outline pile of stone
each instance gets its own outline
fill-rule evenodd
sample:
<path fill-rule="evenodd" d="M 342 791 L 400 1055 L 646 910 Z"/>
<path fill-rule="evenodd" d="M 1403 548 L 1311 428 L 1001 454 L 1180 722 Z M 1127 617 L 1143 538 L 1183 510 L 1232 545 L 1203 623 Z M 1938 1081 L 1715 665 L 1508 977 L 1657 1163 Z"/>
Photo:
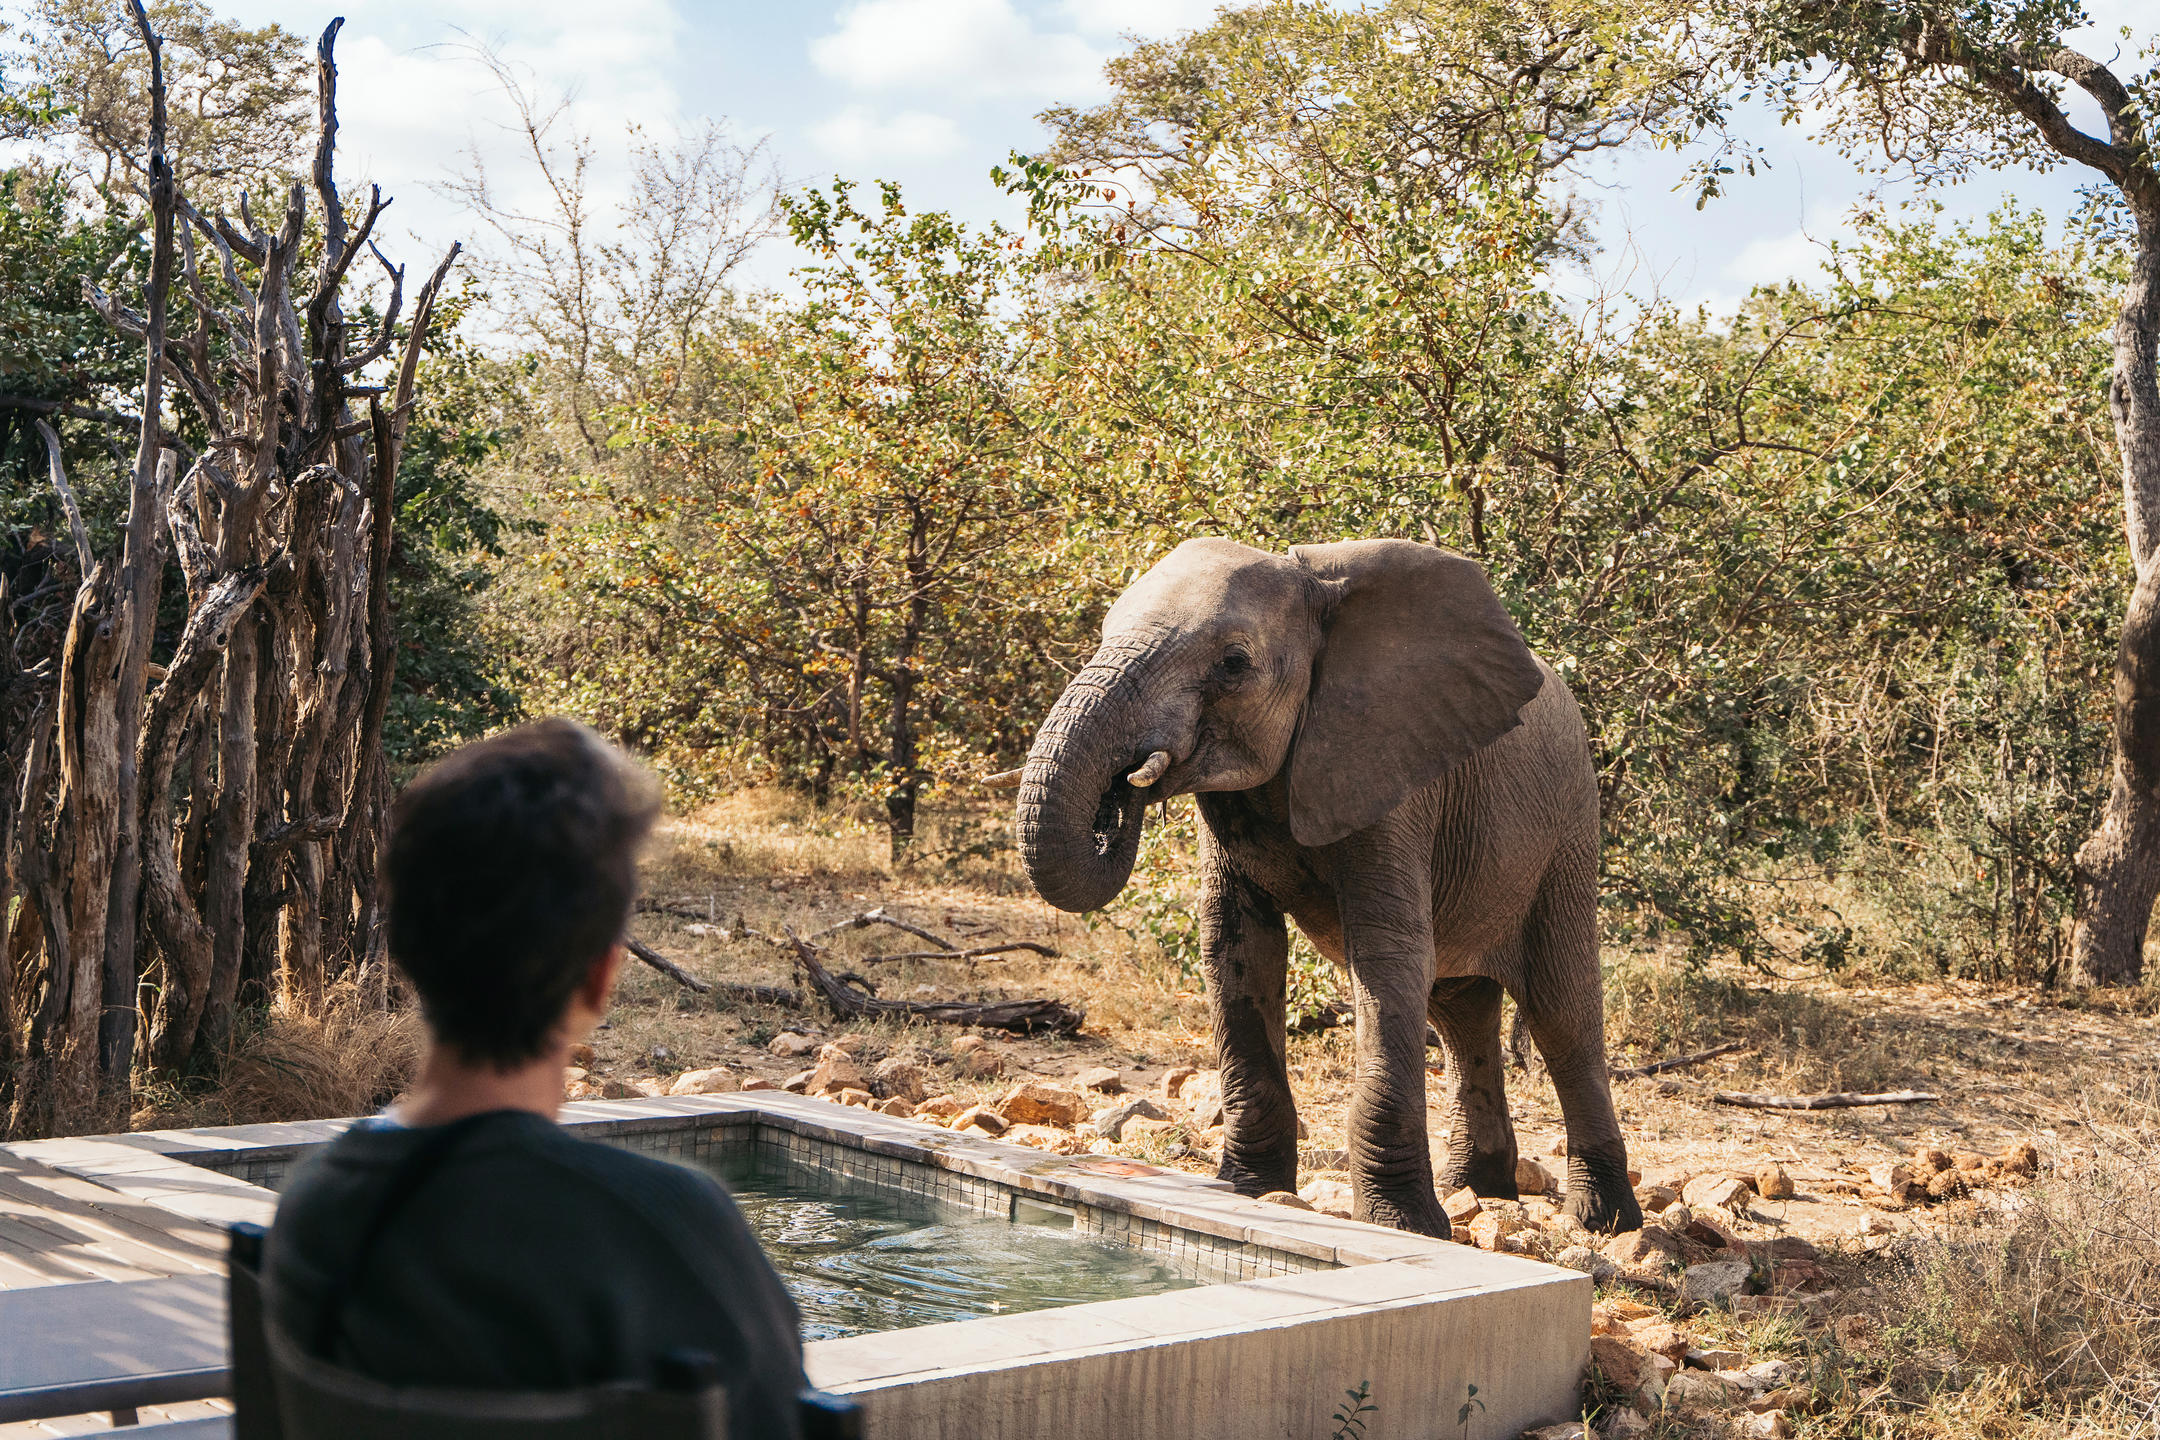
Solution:
<path fill-rule="evenodd" d="M 1861 1199 L 1881 1209 L 1898 1210 L 1944 1203 L 1986 1188 L 2017 1188 L 2029 1183 L 2039 1170 L 2040 1155 L 2030 1142 L 2017 1142 L 1991 1157 L 1972 1151 L 1947 1152 L 1934 1148 L 1920 1148 L 1907 1160 L 1881 1163 L 1867 1169 L 1867 1184 L 1858 1188 Z"/>

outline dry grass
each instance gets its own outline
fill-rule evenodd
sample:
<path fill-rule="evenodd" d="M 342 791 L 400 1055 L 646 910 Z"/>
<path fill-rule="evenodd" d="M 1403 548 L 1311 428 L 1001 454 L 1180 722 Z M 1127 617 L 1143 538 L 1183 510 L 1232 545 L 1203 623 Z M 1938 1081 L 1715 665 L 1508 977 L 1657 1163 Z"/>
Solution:
<path fill-rule="evenodd" d="M 240 1034 L 217 1066 L 214 1084 L 163 1084 L 140 1095 L 132 1124 L 136 1129 L 257 1123 L 366 1114 L 387 1104 L 403 1090 L 417 1070 L 424 1034 L 418 1014 L 409 1008 L 386 1012 L 364 1007 L 352 992 L 334 991 L 319 1013 L 273 1012 L 257 1027 Z"/>

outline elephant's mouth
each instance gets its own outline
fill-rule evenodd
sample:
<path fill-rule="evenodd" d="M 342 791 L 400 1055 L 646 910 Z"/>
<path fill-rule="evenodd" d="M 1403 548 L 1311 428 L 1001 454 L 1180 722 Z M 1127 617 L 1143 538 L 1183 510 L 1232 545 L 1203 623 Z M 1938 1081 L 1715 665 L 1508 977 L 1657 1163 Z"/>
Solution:
<path fill-rule="evenodd" d="M 1124 773 L 1132 767 L 1123 767 L 1099 801 L 1091 824 L 1096 856 L 1107 856 L 1127 843 L 1136 843 L 1150 794 L 1132 785 Z"/>

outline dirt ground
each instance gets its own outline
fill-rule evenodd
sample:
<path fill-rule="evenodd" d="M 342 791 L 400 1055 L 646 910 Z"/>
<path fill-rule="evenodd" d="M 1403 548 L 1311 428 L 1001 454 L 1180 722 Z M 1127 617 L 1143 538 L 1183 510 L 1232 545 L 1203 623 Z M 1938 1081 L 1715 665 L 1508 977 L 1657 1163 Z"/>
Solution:
<path fill-rule="evenodd" d="M 1924 1148 L 1991 1153 L 2026 1139 L 2052 1160 L 2076 1160 L 2084 1143 L 2080 1120 L 2097 1096 L 2134 1094 L 2160 1077 L 2150 990 L 2101 997 L 2011 992 L 1952 984 L 1884 987 L 1696 968 L 1655 950 L 1608 953 L 1608 1038 L 1615 1065 L 1638 1064 L 1740 1040 L 1747 1048 L 1696 1067 L 1614 1086 L 1633 1166 L 1652 1184 L 1778 1160 L 1795 1181 L 1795 1197 L 1754 1206 L 1752 1233 L 1871 1244 L 1943 1217 L 1943 1206 L 1889 1213 L 1862 1202 L 1866 1169 Z M 887 997 L 934 1000 L 1055 997 L 1087 1010 L 1086 1026 L 1073 1038 L 1030 1039 L 984 1030 L 1007 1063 L 1003 1078 L 971 1082 L 937 1068 L 963 1030 L 936 1024 L 836 1023 L 824 1012 L 717 1002 L 635 965 L 609 1024 L 596 1038 L 590 1082 L 664 1083 L 677 1071 L 719 1065 L 777 1082 L 811 1062 L 767 1053 L 771 1037 L 790 1028 L 827 1040 L 860 1030 L 872 1055 L 899 1054 L 929 1062 L 940 1087 L 964 1099 L 988 1098 L 1021 1077 L 1063 1081 L 1092 1066 L 1118 1068 L 1127 1093 L 1157 1093 L 1166 1070 L 1214 1063 L 1204 994 L 1115 913 L 1082 920 L 1037 901 L 1009 865 L 956 842 L 987 833 L 959 827 L 943 855 L 897 872 L 884 860 L 884 836 L 869 826 L 814 817 L 783 798 L 753 791 L 669 823 L 650 858 L 637 936 L 702 979 L 789 985 L 792 962 L 779 946 L 729 935 L 737 920 L 770 935 L 810 933 L 874 908 L 974 947 L 1029 939 L 1059 954 L 873 963 L 876 956 L 924 947 L 903 933 L 877 926 L 830 937 L 834 968 L 857 968 Z M 1337 1174 L 1351 1073 L 1349 1033 L 1338 1030 L 1291 1038 L 1290 1073 L 1305 1127 L 1300 1181 Z M 1510 1102 L 1522 1152 L 1561 1170 L 1561 1110 L 1534 1057 L 1510 1074 Z M 1940 1102 L 1807 1112 L 1736 1109 L 1712 1101 L 1713 1091 L 1809 1093 L 1900 1089 L 1937 1092 Z M 1153 1161 L 1204 1172 L 1214 1161 L 1203 1142 L 1186 1155 L 1124 1148 Z M 1436 1152 L 1443 1135 L 1437 1050 L 1429 1092 Z"/>

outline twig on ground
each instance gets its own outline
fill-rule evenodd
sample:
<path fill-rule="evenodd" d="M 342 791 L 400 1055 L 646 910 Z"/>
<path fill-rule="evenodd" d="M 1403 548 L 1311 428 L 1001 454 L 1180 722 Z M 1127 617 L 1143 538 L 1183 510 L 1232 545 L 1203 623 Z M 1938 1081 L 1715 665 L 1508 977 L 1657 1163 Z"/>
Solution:
<path fill-rule="evenodd" d="M 774 1005 L 786 1008 L 801 1008 L 803 998 L 799 991 L 782 987 L 726 982 L 709 982 L 698 979 L 669 958 L 640 941 L 628 939 L 625 946 L 638 959 L 687 988 L 699 994 L 720 994 L 757 1003 Z"/>
<path fill-rule="evenodd" d="M 864 957 L 861 963 L 866 965 L 911 960 L 942 959 L 953 960 L 982 958 L 1023 951 L 1049 958 L 1059 958 L 1059 952 L 1053 948 L 1036 942 L 1023 941 L 958 950 L 904 952 Z"/>
<path fill-rule="evenodd" d="M 834 975 L 820 960 L 817 947 L 787 929 L 786 938 L 811 989 L 816 990 L 837 1018 L 850 1019 L 871 1016 L 897 1016 L 1002 1029 L 1025 1035 L 1076 1033 L 1084 1021 L 1086 1013 L 1052 999 L 983 1004 L 960 1002 L 911 1002 L 886 999 L 867 993 L 858 977 Z"/>
<path fill-rule="evenodd" d="M 1691 1066 L 1747 1048 L 1745 1042 L 1735 1040 L 1703 1051 L 1637 1066 L 1614 1068 L 1609 1071 L 1609 1078 L 1614 1081 L 1643 1078 Z"/>
<path fill-rule="evenodd" d="M 1713 1092 L 1709 1098 L 1715 1103 L 1746 1108 L 1769 1109 L 1815 1110 L 1899 1104 L 1938 1102 L 1942 1097 L 1938 1093 L 1906 1090 L 1871 1094 L 1848 1092 L 1803 1096 L 1734 1092 Z"/>
<path fill-rule="evenodd" d="M 866 928 L 873 924 L 882 924 L 913 935 L 939 948 L 941 952 L 952 953 L 960 948 L 947 938 L 889 915 L 880 906 L 812 933 L 807 939 L 810 944 L 845 930 Z"/>

